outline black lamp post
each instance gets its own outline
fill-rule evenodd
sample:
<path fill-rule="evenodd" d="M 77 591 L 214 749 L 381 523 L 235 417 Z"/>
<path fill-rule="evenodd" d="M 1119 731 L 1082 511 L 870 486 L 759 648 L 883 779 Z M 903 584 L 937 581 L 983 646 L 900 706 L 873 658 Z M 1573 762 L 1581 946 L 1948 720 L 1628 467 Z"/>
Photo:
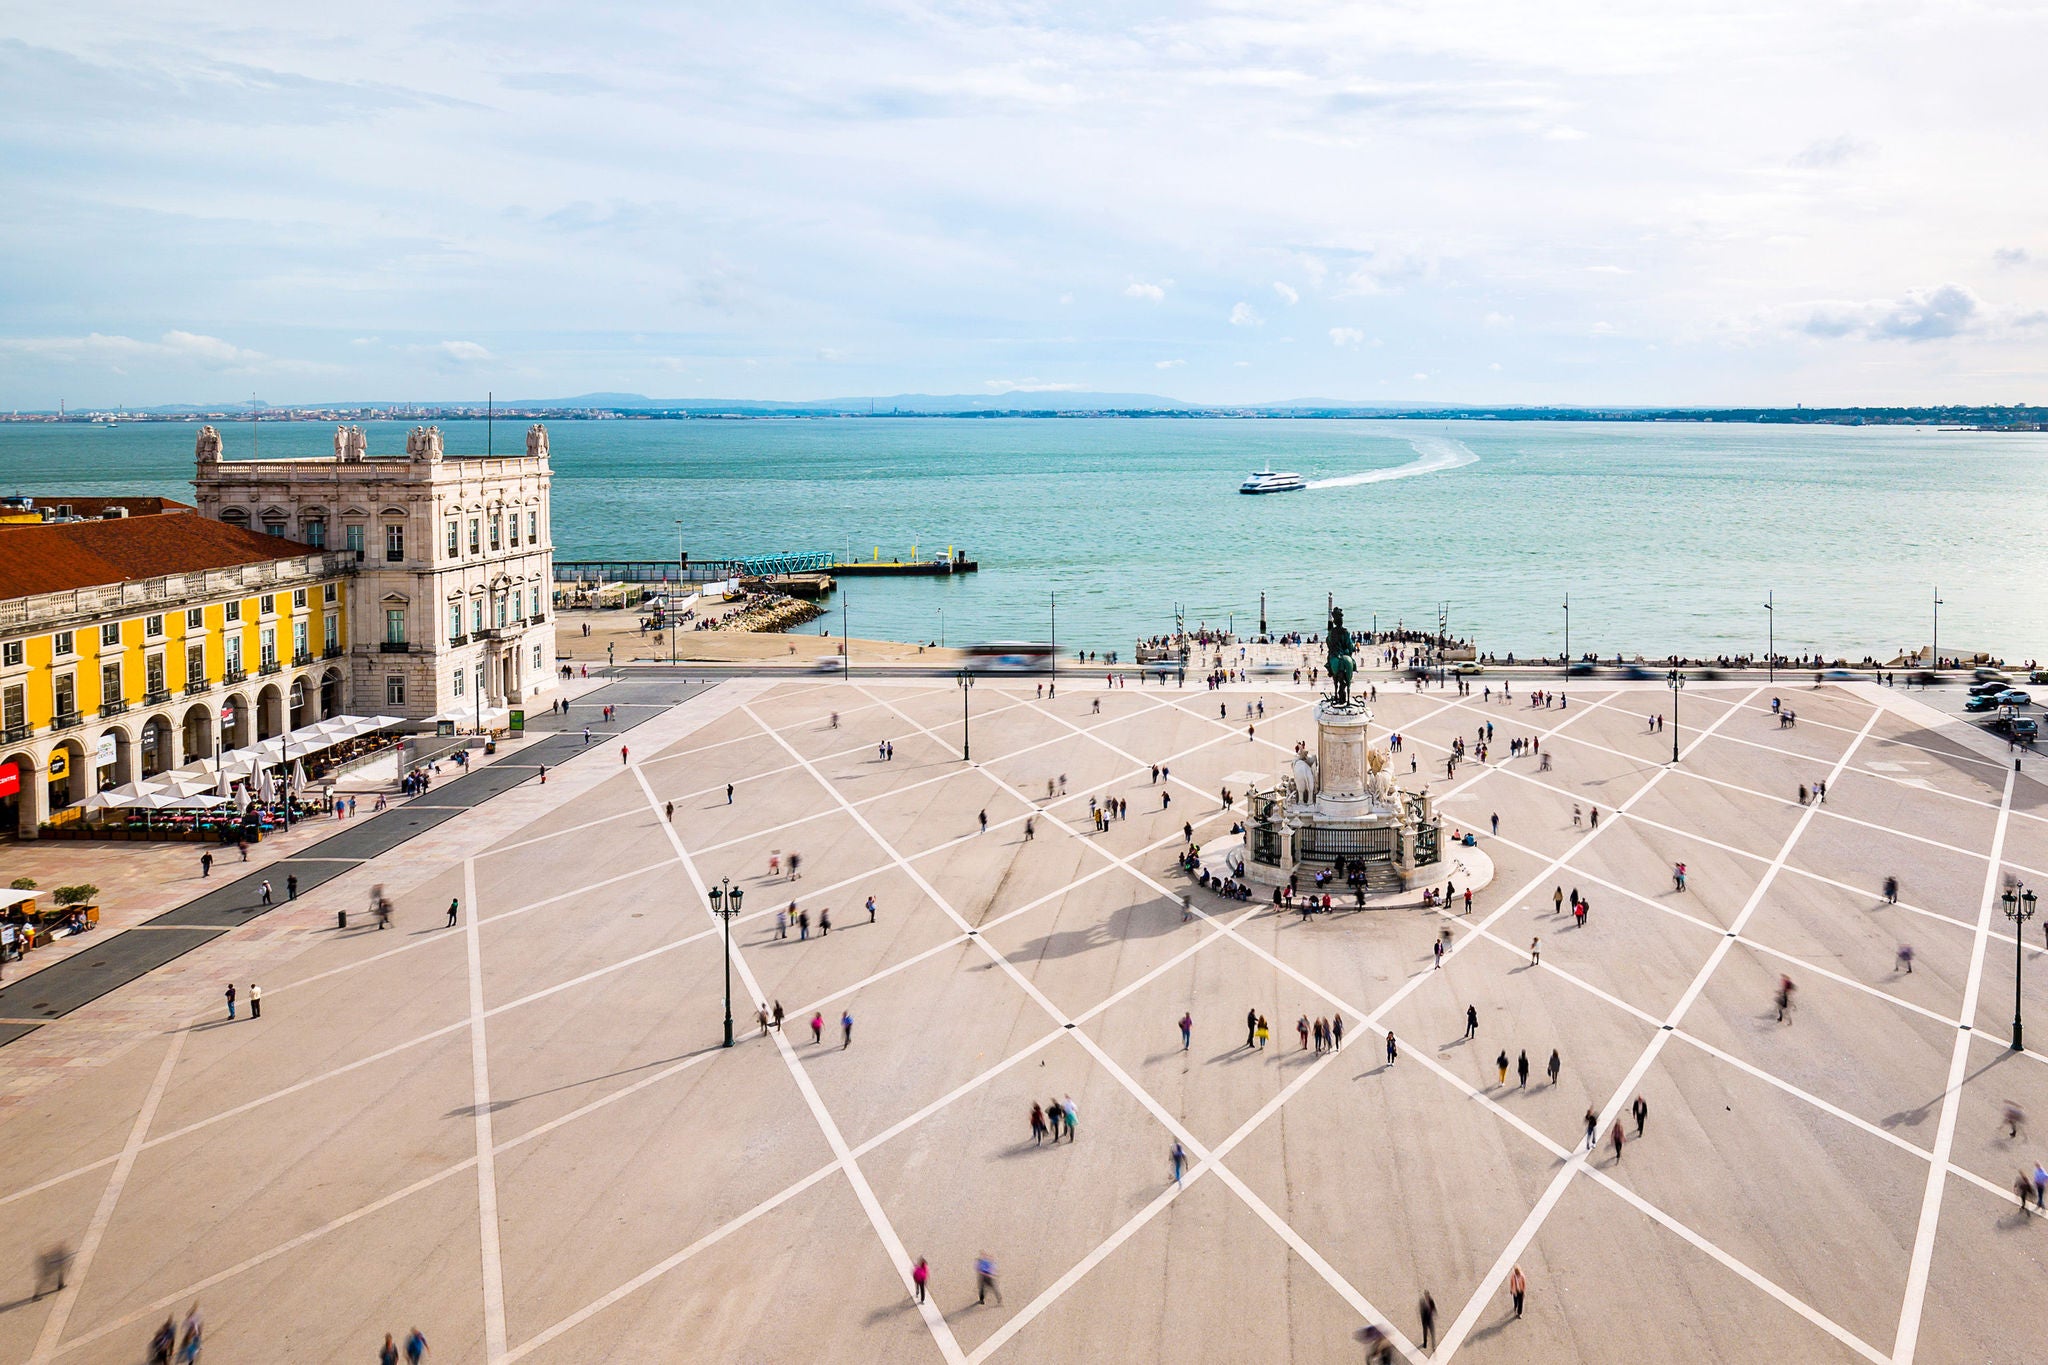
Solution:
<path fill-rule="evenodd" d="M 1669 673 L 1668 680 L 1673 696 L 1672 729 L 1672 763 L 1680 762 L 1678 712 L 1679 694 L 1685 683 L 1684 675 L 1674 667 Z"/>
<path fill-rule="evenodd" d="M 1933 636 L 1931 648 L 1932 654 L 1930 671 L 1938 677 L 1941 666 L 1938 644 L 1939 618 L 1939 608 L 1943 603 L 1936 588 L 1933 595 L 1933 619 L 1932 624 Z"/>
<path fill-rule="evenodd" d="M 743 889 L 731 887 L 729 878 L 723 878 L 720 886 L 712 886 L 707 893 L 711 910 L 724 923 L 725 959 L 725 978 L 724 1047 L 734 1046 L 733 1016 L 731 1006 L 731 975 L 730 926 L 732 919 L 738 916 L 741 910 Z"/>
<path fill-rule="evenodd" d="M 963 762 L 971 761 L 970 751 L 971 737 L 969 707 L 968 700 L 974 681 L 972 674 L 964 668 L 958 674 L 957 681 L 962 693 L 963 705 Z"/>
<path fill-rule="evenodd" d="M 2005 915 L 2013 922 L 2016 949 L 2015 964 L 2015 1008 L 2011 1046 L 2014 1051 L 2022 1050 L 2021 986 L 2024 960 L 2023 931 L 2025 922 L 2034 916 L 2038 897 L 2029 888 L 2016 895 L 2009 885 L 2001 897 Z"/>
<path fill-rule="evenodd" d="M 1571 659 L 1569 647 L 1569 596 L 1567 592 L 1563 604 L 1564 628 L 1563 667 L 1559 691 L 1561 697 L 1565 694 L 1571 667 Z"/>
<path fill-rule="evenodd" d="M 1767 679 L 1774 684 L 1775 674 L 1774 624 L 1774 592 L 1767 592 L 1766 610 L 1767 614 Z"/>

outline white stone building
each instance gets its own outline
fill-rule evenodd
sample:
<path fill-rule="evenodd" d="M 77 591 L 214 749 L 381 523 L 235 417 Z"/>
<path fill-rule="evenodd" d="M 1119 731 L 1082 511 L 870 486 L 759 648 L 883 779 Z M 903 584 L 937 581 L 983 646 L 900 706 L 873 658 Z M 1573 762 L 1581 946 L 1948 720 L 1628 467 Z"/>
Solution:
<path fill-rule="evenodd" d="M 403 456 L 371 456 L 361 427 L 337 427 L 332 457 L 228 460 L 214 427 L 202 428 L 197 445 L 196 502 L 203 515 L 351 554 L 356 566 L 350 585 L 349 705 L 356 711 L 402 715 L 425 724 L 437 719 L 501 725 L 507 708 L 531 709 L 555 685 L 548 435 L 538 423 L 527 431 L 524 453 L 496 457 L 447 455 L 438 427 L 414 427 Z"/>

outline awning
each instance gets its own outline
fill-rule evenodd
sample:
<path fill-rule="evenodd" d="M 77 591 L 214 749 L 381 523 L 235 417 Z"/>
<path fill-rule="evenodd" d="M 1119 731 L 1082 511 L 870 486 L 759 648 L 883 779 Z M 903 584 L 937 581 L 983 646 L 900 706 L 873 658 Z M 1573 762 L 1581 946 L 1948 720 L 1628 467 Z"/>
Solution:
<path fill-rule="evenodd" d="M 467 728 L 489 729 L 509 723 L 510 708 L 503 706 L 483 707 L 480 714 L 474 707 L 466 708 L 456 707 L 430 718 L 429 724 L 444 722 Z"/>

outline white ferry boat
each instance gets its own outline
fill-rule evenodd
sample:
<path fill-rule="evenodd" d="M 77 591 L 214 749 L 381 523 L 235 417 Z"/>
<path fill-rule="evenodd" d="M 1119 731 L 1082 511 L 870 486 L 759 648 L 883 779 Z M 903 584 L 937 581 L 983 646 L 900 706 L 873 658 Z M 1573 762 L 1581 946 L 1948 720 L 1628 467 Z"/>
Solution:
<path fill-rule="evenodd" d="M 1305 490 L 1308 485 L 1298 473 L 1272 471 L 1269 463 L 1265 470 L 1252 474 L 1239 486 L 1242 494 L 1263 494 Z"/>

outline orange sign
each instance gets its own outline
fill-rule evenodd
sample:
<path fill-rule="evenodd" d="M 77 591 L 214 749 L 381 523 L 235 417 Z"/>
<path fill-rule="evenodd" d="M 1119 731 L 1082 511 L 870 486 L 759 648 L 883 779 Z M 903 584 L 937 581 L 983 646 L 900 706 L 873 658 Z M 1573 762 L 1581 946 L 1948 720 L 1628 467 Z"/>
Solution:
<path fill-rule="evenodd" d="M 57 750 L 51 754 L 48 765 L 49 776 L 52 781 L 68 777 L 69 769 L 69 762 L 68 753 L 63 750 Z"/>

